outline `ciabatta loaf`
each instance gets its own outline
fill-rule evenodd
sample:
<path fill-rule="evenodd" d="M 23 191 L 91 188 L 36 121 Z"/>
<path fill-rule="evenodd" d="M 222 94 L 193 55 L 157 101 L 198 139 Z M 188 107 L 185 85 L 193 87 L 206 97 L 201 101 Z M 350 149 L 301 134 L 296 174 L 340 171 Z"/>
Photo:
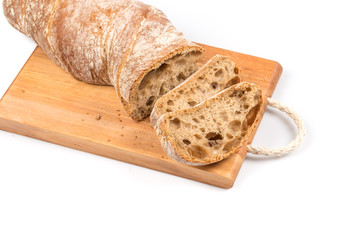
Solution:
<path fill-rule="evenodd" d="M 182 34 L 175 29 L 163 12 L 153 7 L 134 0 L 3 0 L 3 7 L 4 13 L 11 25 L 34 40 L 52 60 L 76 78 L 87 83 L 114 86 L 118 96 L 133 119 L 140 120 L 149 115 L 157 99 L 171 89 L 175 87 L 198 69 L 196 62 L 203 49 L 197 45 L 186 40 Z"/>
<path fill-rule="evenodd" d="M 181 109 L 190 108 L 196 105 L 226 88 L 238 83 L 241 81 L 241 77 L 240 70 L 233 61 L 224 56 L 216 55 L 211 59 L 195 73 L 184 82 L 163 96 L 156 102 L 150 117 L 150 121 L 154 127 L 157 121 L 163 114 L 176 111 Z"/>
<path fill-rule="evenodd" d="M 179 162 L 195 166 L 211 164 L 217 162 L 226 158 L 237 151 L 246 144 L 250 135 L 254 130 L 257 123 L 260 120 L 259 113 L 262 102 L 262 96 L 261 89 L 256 85 L 244 82 L 228 88 L 194 107 L 180 110 L 162 115 L 157 123 L 156 129 L 161 142 L 162 146 L 169 157 Z"/>

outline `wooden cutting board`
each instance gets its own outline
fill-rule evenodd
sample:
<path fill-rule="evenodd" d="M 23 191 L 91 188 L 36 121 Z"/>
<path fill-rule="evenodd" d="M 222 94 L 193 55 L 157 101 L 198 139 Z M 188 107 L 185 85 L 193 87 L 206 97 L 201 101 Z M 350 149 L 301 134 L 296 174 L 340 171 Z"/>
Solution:
<path fill-rule="evenodd" d="M 99 155 L 153 169 L 167 173 L 224 188 L 231 188 L 234 182 L 246 155 L 246 147 L 242 148 L 240 152 L 221 162 L 209 166 L 193 167 L 181 164 L 169 159 L 161 147 L 148 119 L 139 123 L 134 121 L 127 115 L 117 98 L 114 88 L 110 86 L 94 86 L 76 80 L 51 61 L 38 46 L 37 47 L 0 101 L 0 129 Z M 204 63 L 217 53 L 228 56 L 239 65 L 242 70 L 243 80 L 260 85 L 266 97 L 271 96 L 282 72 L 282 67 L 277 62 L 213 47 L 201 45 L 207 50 L 200 62 Z M 261 114 L 265 111 L 267 103 L 263 103 Z"/>

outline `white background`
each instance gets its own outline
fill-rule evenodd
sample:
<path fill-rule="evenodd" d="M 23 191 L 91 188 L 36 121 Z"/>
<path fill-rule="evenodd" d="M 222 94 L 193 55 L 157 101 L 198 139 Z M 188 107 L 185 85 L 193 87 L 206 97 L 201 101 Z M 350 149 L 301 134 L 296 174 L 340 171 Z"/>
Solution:
<path fill-rule="evenodd" d="M 270 159 L 247 156 L 233 189 L 225 190 L 162 173 L 5 132 L 0 130 L 0 239 L 193 239 L 360 239 L 360 196 L 359 109 L 360 65 L 360 16 L 357 1 L 258 1 L 254 1 L 146 0 L 165 12 L 174 24 L 190 40 L 278 61 L 285 69 L 274 94 L 275 98 L 297 110 L 306 123 L 308 133 L 303 145 L 290 155 L 280 158 Z M 35 47 L 32 41 L 12 28 L 1 14 L 0 19 L 0 96 L 3 95 Z M 275 111 L 270 111 L 266 114 L 253 144 L 272 147 L 284 145 L 294 137 L 296 131 L 290 120 Z"/>

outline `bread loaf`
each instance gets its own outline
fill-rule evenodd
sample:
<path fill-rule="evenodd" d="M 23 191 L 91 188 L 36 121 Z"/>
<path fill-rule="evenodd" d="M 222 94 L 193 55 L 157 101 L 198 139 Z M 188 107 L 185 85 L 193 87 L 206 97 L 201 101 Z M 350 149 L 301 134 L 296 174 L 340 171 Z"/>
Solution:
<path fill-rule="evenodd" d="M 159 117 L 168 112 L 173 112 L 178 110 L 192 107 L 196 105 L 226 88 L 238 83 L 241 81 L 241 77 L 240 70 L 233 61 L 224 56 L 216 55 L 211 59 L 195 73 L 184 82 L 171 91 L 166 94 L 156 102 L 150 117 L 150 121 L 154 127 Z"/>
<path fill-rule="evenodd" d="M 36 0 L 3 0 L 3 9 L 6 17 L 12 26 L 33 39 L 53 61 L 79 80 L 92 84 L 107 85 L 113 85 L 127 112 L 136 120 L 140 120 L 149 115 L 157 99 L 168 91 L 176 86 L 198 69 L 196 62 L 203 49 L 197 45 L 186 40 L 181 33 L 177 31 L 161 10 L 134 0 Z"/>
<path fill-rule="evenodd" d="M 211 164 L 225 159 L 245 145 L 250 135 L 254 130 L 257 123 L 260 120 L 259 113 L 262 102 L 262 96 L 261 89 L 256 85 L 246 82 L 231 86 L 212 97 L 193 107 L 180 110 L 162 115 L 158 121 L 156 126 L 157 134 L 161 141 L 162 146 L 169 157 L 179 162 L 195 166 Z"/>

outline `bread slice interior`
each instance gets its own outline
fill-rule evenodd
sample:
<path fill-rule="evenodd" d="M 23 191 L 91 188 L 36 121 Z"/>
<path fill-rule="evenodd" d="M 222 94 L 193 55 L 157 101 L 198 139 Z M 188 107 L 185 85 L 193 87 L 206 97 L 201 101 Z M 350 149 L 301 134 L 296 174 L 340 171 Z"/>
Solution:
<path fill-rule="evenodd" d="M 165 94 L 184 81 L 195 72 L 198 70 L 197 61 L 201 55 L 201 51 L 193 51 L 185 54 L 179 54 L 167 60 L 159 67 L 147 73 L 135 90 L 130 101 L 135 104 L 134 108 L 137 112 L 132 113 L 132 117 L 136 120 L 141 120 L 150 115 L 156 101 Z"/>
<path fill-rule="evenodd" d="M 237 151 L 246 144 L 250 135 L 260 119 L 259 114 L 262 103 L 262 95 L 261 90 L 257 85 L 244 82 L 228 88 L 194 107 L 180 110 L 165 114 L 159 119 L 156 128 L 164 149 L 171 158 L 182 163 L 193 165 L 205 165 L 220 161 L 228 157 Z"/>
<path fill-rule="evenodd" d="M 200 103 L 206 99 L 225 89 L 226 88 L 238 83 L 241 81 L 240 76 L 240 70 L 233 61 L 224 56 L 216 55 L 206 63 L 203 67 L 184 82 L 171 91 L 166 94 L 156 102 L 150 118 L 152 124 L 154 127 L 159 117 L 166 113 L 173 112 L 181 109 L 190 108 Z"/>

